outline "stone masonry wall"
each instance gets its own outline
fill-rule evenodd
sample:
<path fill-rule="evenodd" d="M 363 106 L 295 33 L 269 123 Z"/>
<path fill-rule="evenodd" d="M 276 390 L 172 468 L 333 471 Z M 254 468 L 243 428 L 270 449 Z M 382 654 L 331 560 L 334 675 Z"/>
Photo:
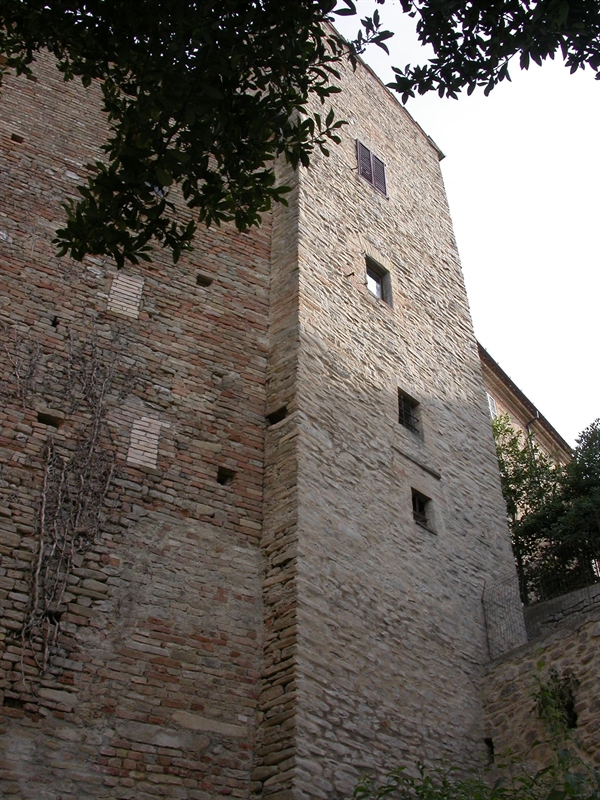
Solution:
<path fill-rule="evenodd" d="M 260 714 L 252 792 L 261 797 L 279 797 L 289 789 L 294 762 L 296 734 L 295 722 L 297 705 L 296 680 L 297 592 L 296 578 L 297 562 L 298 474 L 296 388 L 298 352 L 298 278 L 297 257 L 298 223 L 297 188 L 289 198 L 289 206 L 276 207 L 273 214 L 271 261 L 271 298 L 269 336 L 270 343 L 267 394 L 267 418 L 269 423 L 265 441 L 264 517 L 262 544 L 265 562 L 263 586 L 264 622 L 264 660 L 260 699 Z M 290 187 L 296 182 L 290 168 L 280 178 Z"/>
<path fill-rule="evenodd" d="M 537 716 L 532 695 L 535 688 L 535 677 L 538 663 L 543 662 L 542 677 L 547 677 L 549 670 L 554 669 L 561 678 L 571 674 L 578 683 L 574 693 L 577 724 L 571 731 L 574 742 L 578 743 L 582 756 L 591 760 L 596 766 L 600 765 L 600 611 L 596 608 L 585 614 L 573 616 L 570 621 L 565 619 L 560 628 L 541 637 L 503 658 L 495 660 L 487 667 L 484 680 L 485 722 L 486 736 L 493 740 L 495 753 L 500 754 L 510 747 L 514 754 L 528 760 L 539 769 L 543 766 L 546 754 L 542 748 L 531 749 L 534 742 L 546 740 L 547 735 Z"/>
<path fill-rule="evenodd" d="M 525 607 L 524 615 L 528 641 L 550 632 L 566 623 L 572 626 L 580 615 L 585 615 L 594 608 L 600 607 L 600 584 L 595 584 L 552 599 Z"/>
<path fill-rule="evenodd" d="M 318 156 L 300 180 L 299 258 L 300 272 L 300 351 L 297 404 L 299 437 L 297 757 L 293 796 L 319 798 L 348 797 L 358 776 L 368 770 L 383 771 L 401 763 L 447 758 L 459 764 L 478 764 L 484 750 L 480 677 L 488 656 L 481 598 L 485 580 L 514 571 L 486 401 L 469 311 L 435 147 L 367 68 L 345 75 L 337 113 L 348 121 L 343 144 L 327 159 Z M 356 139 L 386 163 L 387 198 L 357 174 Z M 366 256 L 386 270 L 391 290 L 388 303 L 371 294 L 366 285 Z M 419 435 L 398 422 L 398 389 L 418 401 Z M 429 531 L 414 521 L 412 507 L 412 489 L 428 499 Z"/>
<path fill-rule="evenodd" d="M 14 80 L 3 89 L 0 128 L 0 252 L 5 402 L 0 418 L 0 554 L 1 643 L 0 792 L 23 798 L 216 798 L 254 795 L 276 800 L 349 796 L 355 779 L 366 769 L 384 770 L 404 760 L 447 758 L 476 764 L 483 748 L 481 678 L 487 655 L 481 595 L 485 581 L 513 570 L 481 372 L 439 167 L 437 149 L 367 68 L 345 69 L 338 113 L 349 121 L 341 146 L 285 182 L 295 184 L 288 208 L 278 207 L 260 230 L 242 236 L 227 227 L 199 234 L 194 253 L 174 267 L 159 253 L 150 265 L 117 271 L 111 263 L 91 257 L 80 265 L 56 258 L 50 242 L 61 219 L 60 205 L 96 157 L 102 119 L 87 91 L 61 81 L 46 63 L 37 82 Z M 386 198 L 357 175 L 356 138 L 387 165 Z M 366 256 L 388 271 L 389 305 L 366 290 Z M 398 390 L 418 400 L 420 435 L 398 422 Z M 428 528 L 413 520 L 412 490 L 428 499 Z"/>
<path fill-rule="evenodd" d="M 63 214 L 59 205 L 85 176 L 85 164 L 99 157 L 97 132 L 104 126 L 93 92 L 63 82 L 48 60 L 35 67 L 39 81 L 7 80 L 2 92 L 0 124 L 0 243 L 3 404 L 0 413 L 0 796 L 24 798 L 210 798 L 248 795 L 252 768 L 262 656 L 262 557 L 260 551 L 267 358 L 270 222 L 248 236 L 228 228 L 199 234 L 193 254 L 174 266 L 159 252 L 149 266 L 127 267 L 120 273 L 104 259 L 87 258 L 82 266 L 55 256 L 51 240 Z M 102 508 L 83 504 L 75 486 L 87 474 L 94 497 L 102 497 L 98 480 L 115 461 Z M 73 508 L 84 509 L 71 539 L 59 539 Z M 68 474 L 69 498 L 59 480 Z"/>

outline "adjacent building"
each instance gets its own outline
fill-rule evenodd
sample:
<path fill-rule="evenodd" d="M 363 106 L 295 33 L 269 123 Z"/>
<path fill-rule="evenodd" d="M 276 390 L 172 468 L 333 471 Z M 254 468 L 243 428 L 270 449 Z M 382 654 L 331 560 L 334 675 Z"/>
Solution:
<path fill-rule="evenodd" d="M 557 464 L 566 464 L 572 456 L 572 449 L 556 430 L 516 385 L 479 342 L 478 344 L 481 366 L 491 417 L 508 414 L 514 428 L 523 432 L 525 436 L 533 435 L 541 450 Z"/>

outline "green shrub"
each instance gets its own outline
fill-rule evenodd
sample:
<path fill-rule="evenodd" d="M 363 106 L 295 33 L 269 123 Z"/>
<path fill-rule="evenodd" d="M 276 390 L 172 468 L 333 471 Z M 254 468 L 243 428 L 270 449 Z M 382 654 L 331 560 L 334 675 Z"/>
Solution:
<path fill-rule="evenodd" d="M 389 796 L 391 800 L 600 800 L 600 772 L 581 757 L 578 745 L 571 732 L 577 720 L 574 714 L 575 692 L 580 682 L 569 673 L 560 676 L 556 669 L 547 667 L 540 658 L 533 676 L 533 698 L 537 715 L 544 724 L 547 734 L 546 740 L 534 742 L 528 754 L 532 763 L 539 754 L 547 765 L 543 768 L 533 771 L 526 761 L 509 751 L 485 768 L 467 771 L 452 766 L 428 769 L 421 763 L 411 768 L 401 766 L 388 773 L 382 781 L 375 781 L 369 775 L 360 780 L 354 791 L 354 800 L 380 800 Z"/>
<path fill-rule="evenodd" d="M 563 751 L 558 759 L 549 766 L 532 774 L 528 773 L 523 763 L 507 754 L 507 758 L 493 768 L 465 773 L 451 767 L 428 770 L 421 764 L 417 765 L 416 775 L 405 767 L 399 767 L 388 774 L 383 781 L 374 781 L 369 777 L 363 778 L 354 789 L 354 800 L 380 800 L 388 796 L 394 800 L 600 800 L 600 773 L 594 768 L 587 765 Z"/>

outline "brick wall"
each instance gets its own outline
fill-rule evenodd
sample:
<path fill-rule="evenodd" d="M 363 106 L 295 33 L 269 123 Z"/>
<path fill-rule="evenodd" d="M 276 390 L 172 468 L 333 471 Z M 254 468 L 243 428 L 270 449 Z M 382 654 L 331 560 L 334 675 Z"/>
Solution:
<path fill-rule="evenodd" d="M 274 231 L 286 229 L 287 252 L 281 252 L 281 239 L 273 239 L 273 286 L 289 285 L 286 301 L 274 309 L 270 377 L 272 410 L 286 402 L 289 415 L 270 429 L 267 475 L 279 476 L 269 551 L 277 554 L 264 596 L 266 606 L 276 597 L 282 611 L 270 637 L 280 665 L 264 679 L 265 718 L 259 733 L 271 742 L 259 752 L 254 790 L 276 799 L 349 797 L 357 777 L 367 770 L 384 770 L 406 760 L 449 758 L 463 764 L 477 764 L 484 751 L 480 678 L 488 656 L 481 599 L 485 579 L 514 572 L 480 367 L 435 147 L 366 69 L 346 75 L 338 113 L 350 122 L 343 144 L 327 159 L 317 155 L 309 170 L 298 175 L 298 210 L 276 211 Z M 388 196 L 384 197 L 357 175 L 356 137 L 387 164 Z M 391 305 L 375 298 L 366 287 L 366 255 L 389 271 Z M 418 400 L 423 435 L 416 435 L 398 423 L 398 388 Z M 431 499 L 432 533 L 413 521 L 411 488 Z M 525 641 L 522 623 L 516 642 Z M 298 285 L 297 308 L 290 307 Z"/>
<path fill-rule="evenodd" d="M 239 235 L 228 227 L 199 235 L 194 253 L 175 266 L 158 253 L 148 267 L 127 267 L 119 274 L 110 262 L 90 258 L 80 265 L 56 258 L 50 241 L 62 215 L 60 204 L 85 174 L 85 164 L 98 156 L 96 132 L 103 124 L 96 107 L 75 84 L 64 84 L 48 62 L 36 68 L 40 81 L 9 80 L 3 90 L 0 126 L 0 238 L 2 361 L 5 390 L 0 422 L 0 495 L 1 713 L 0 736 L 3 752 L 0 794 L 22 798 L 206 797 L 229 794 L 248 795 L 262 656 L 261 556 L 262 484 L 269 280 L 269 221 L 253 235 Z M 74 459 L 95 418 L 84 392 L 113 372 L 102 403 L 98 450 L 106 460 L 116 459 L 107 497 L 100 511 L 98 536 L 74 554 L 64 592 L 39 620 L 32 639 L 36 652 L 20 634 L 32 604 L 32 580 L 39 552 L 41 507 L 49 441 L 53 441 L 57 460 L 48 476 L 51 483 L 63 458 Z M 48 641 L 48 670 L 40 672 L 45 633 Z M 214 278 L 209 287 L 195 283 L 199 272 Z M 227 470 L 228 482 L 217 482 L 219 468 Z M 50 563 L 50 577 L 66 575 Z M 45 543 L 50 548 L 53 531 L 45 530 Z"/>
<path fill-rule="evenodd" d="M 367 769 L 381 770 L 407 761 L 451 759 L 460 764 L 478 763 L 484 747 L 479 683 L 482 667 L 488 657 L 481 599 L 484 581 L 513 570 L 488 414 L 470 316 L 435 147 L 367 69 L 345 80 L 339 113 L 350 122 L 347 138 L 328 160 L 319 157 L 301 182 L 300 243 L 299 483 L 298 654 L 298 797 L 348 797 L 355 779 Z M 359 140 L 387 165 L 387 198 L 357 175 L 355 139 Z M 366 287 L 365 262 L 367 255 L 389 272 L 391 305 L 376 298 Z M 420 436 L 398 422 L 398 389 L 419 401 Z M 412 489 L 429 499 L 430 532 L 413 521 Z"/>

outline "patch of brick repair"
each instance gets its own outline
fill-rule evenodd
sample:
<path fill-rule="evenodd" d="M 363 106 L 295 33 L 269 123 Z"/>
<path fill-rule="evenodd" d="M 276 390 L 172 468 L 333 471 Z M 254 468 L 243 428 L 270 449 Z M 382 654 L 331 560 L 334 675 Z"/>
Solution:
<path fill-rule="evenodd" d="M 129 448 L 127 456 L 127 464 L 134 465 L 149 467 L 156 467 L 158 452 L 158 445 L 160 433 L 161 421 L 147 417 L 142 417 L 141 419 L 134 421 L 132 428 Z"/>
<path fill-rule="evenodd" d="M 140 305 L 144 286 L 144 278 L 136 275 L 129 275 L 121 273 L 114 276 L 109 295 L 107 306 L 108 310 L 126 316 L 134 318 L 138 318 Z"/>

